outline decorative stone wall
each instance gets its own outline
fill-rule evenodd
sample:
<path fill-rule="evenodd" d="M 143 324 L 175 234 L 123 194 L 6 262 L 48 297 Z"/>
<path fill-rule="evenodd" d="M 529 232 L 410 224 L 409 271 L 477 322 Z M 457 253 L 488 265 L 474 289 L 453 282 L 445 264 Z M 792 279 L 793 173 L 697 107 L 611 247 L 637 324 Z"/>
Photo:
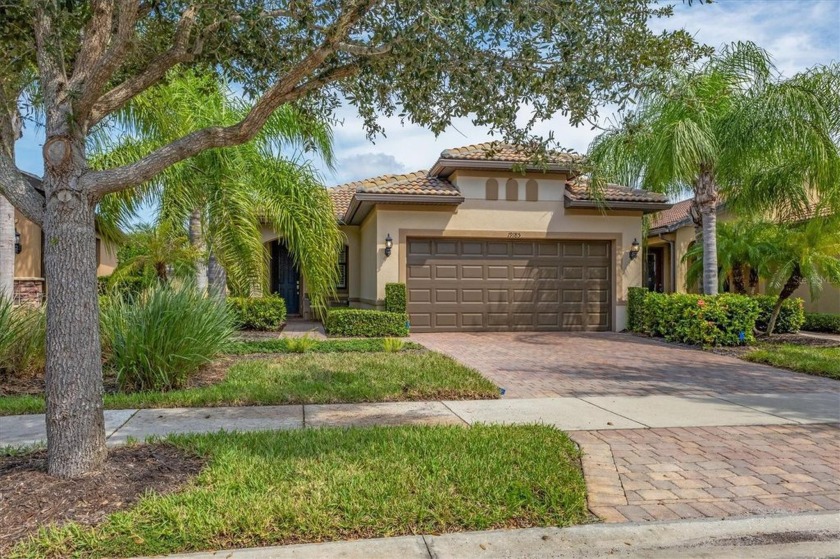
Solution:
<path fill-rule="evenodd" d="M 35 278 L 35 279 L 19 279 L 14 280 L 14 301 L 19 304 L 24 303 L 29 303 L 42 304 L 44 297 L 44 280 Z"/>

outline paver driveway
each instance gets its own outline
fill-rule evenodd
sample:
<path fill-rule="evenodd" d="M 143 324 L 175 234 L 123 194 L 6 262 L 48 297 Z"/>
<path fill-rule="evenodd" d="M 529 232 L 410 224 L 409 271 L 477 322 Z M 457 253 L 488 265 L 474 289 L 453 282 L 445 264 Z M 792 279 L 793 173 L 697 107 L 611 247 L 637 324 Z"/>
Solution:
<path fill-rule="evenodd" d="M 512 412 L 526 403 L 547 416 L 552 405 L 568 408 L 576 401 L 590 405 L 577 407 L 578 413 L 592 415 L 609 411 L 637 423 L 630 426 L 610 421 L 608 430 L 580 430 L 569 433 L 582 447 L 590 510 L 605 521 L 637 521 L 792 512 L 840 510 L 840 430 L 837 426 L 840 382 L 791 372 L 627 334 L 603 333 L 462 333 L 413 335 L 413 339 L 475 368 L 504 389 Z M 780 416 L 801 420 L 809 425 L 773 425 Z M 542 407 L 535 398 L 553 398 Z M 637 429 L 638 423 L 657 428 Z M 748 414 L 761 408 L 769 413 Z M 818 402 L 825 408 L 817 413 Z"/>
<path fill-rule="evenodd" d="M 445 333 L 412 335 L 412 339 L 430 348 L 447 354 L 459 361 L 478 370 L 505 390 L 508 398 L 671 395 L 699 396 L 721 394 L 773 393 L 840 391 L 840 382 L 786 371 L 763 365 L 750 363 L 734 358 L 622 333 Z"/>

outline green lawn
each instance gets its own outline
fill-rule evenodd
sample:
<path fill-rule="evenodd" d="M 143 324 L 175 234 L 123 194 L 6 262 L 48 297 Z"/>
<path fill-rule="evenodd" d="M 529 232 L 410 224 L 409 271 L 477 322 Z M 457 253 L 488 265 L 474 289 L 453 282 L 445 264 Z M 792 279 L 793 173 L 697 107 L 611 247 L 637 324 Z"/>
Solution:
<path fill-rule="evenodd" d="M 95 529 L 74 525 L 45 529 L 33 540 L 17 545 L 10 558 L 59 557 L 121 557 L 228 548 L 426 533 L 536 526 L 563 526 L 587 520 L 584 480 L 576 447 L 565 434 L 547 426 L 478 426 L 470 427 L 404 427 L 306 430 L 236 434 L 191 435 L 171 438 L 171 442 L 209 457 L 208 465 L 184 491 L 166 496 L 147 495 L 129 511 L 115 513 Z"/>
<path fill-rule="evenodd" d="M 324 340 L 313 341 L 314 345 L 309 351 L 319 353 L 350 352 L 377 352 L 384 351 L 384 338 L 368 338 L 370 339 Z M 294 353 L 289 347 L 289 338 L 233 342 L 225 352 L 232 355 L 240 355 L 260 353 Z M 404 350 L 423 348 L 418 343 L 404 341 Z"/>
<path fill-rule="evenodd" d="M 817 347 L 786 344 L 768 345 L 747 354 L 744 358 L 750 361 L 763 363 L 809 374 L 840 380 L 840 347 Z"/>
<path fill-rule="evenodd" d="M 223 381 L 209 386 L 164 392 L 148 392 L 105 395 L 105 409 L 263 405 L 317 403 L 367 402 L 448 399 L 489 399 L 498 397 L 498 388 L 474 370 L 459 364 L 447 356 L 433 352 L 412 350 L 395 353 L 380 352 L 318 353 L 290 354 L 268 359 L 242 361 L 233 365 Z M 44 399 L 39 396 L 2 396 L 0 400 L 0 415 L 44 413 Z"/>

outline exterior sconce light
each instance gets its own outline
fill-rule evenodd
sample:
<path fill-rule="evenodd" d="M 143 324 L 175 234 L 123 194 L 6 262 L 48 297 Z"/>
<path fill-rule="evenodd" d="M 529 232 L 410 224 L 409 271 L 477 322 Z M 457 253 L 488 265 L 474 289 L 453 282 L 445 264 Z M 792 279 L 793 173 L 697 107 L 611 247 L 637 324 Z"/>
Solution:
<path fill-rule="evenodd" d="M 634 260 L 638 255 L 640 251 L 640 245 L 637 239 L 634 238 L 634 240 L 630 247 L 629 256 L 630 260 Z"/>
<path fill-rule="evenodd" d="M 393 240 L 389 233 L 386 237 L 385 240 L 385 256 L 388 257 L 391 255 L 392 251 L 393 244 Z"/>
<path fill-rule="evenodd" d="M 15 254 L 20 254 L 22 250 L 21 237 L 20 232 L 16 230 L 15 231 L 15 241 L 14 246 Z"/>

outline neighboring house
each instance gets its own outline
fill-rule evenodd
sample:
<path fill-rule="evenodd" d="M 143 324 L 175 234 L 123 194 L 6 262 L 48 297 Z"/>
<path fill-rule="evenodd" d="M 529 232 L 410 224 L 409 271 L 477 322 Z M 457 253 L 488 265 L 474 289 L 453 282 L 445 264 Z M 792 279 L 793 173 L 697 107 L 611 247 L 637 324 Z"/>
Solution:
<path fill-rule="evenodd" d="M 699 292 L 698 286 L 687 290 L 686 279 L 688 263 L 683 260 L 684 255 L 696 240 L 697 231 L 691 213 L 691 199 L 675 203 L 671 208 L 653 215 L 649 228 L 644 261 L 644 285 L 650 290 L 664 292 Z M 817 300 L 812 300 L 808 286 L 803 284 L 793 295 L 803 299 L 806 312 L 840 313 L 840 287 L 826 284 Z M 718 218 L 720 222 L 734 218 L 721 203 L 718 207 Z M 759 292 L 766 292 L 766 284 L 762 280 L 759 284 Z"/>
<path fill-rule="evenodd" d="M 347 244 L 341 258 L 340 304 L 363 308 L 383 308 L 386 283 L 406 283 L 412 332 L 506 330 L 623 330 L 626 323 L 627 287 L 642 285 L 642 259 L 630 254 L 635 241 L 642 241 L 642 215 L 670 208 L 666 196 L 609 184 L 600 202 L 592 198 L 585 183 L 575 179 L 576 156 L 559 153 L 545 167 L 528 166 L 526 156 L 511 146 L 497 146 L 488 157 L 489 143 L 446 150 L 428 171 L 380 176 L 331 188 L 330 193 Z M 264 238 L 272 253 L 271 289 L 285 296 L 290 313 L 307 314 L 305 290 L 291 258 L 275 233 L 265 230 Z M 525 173 L 512 169 L 525 164 Z"/>
<path fill-rule="evenodd" d="M 44 237 L 41 229 L 16 210 L 15 215 L 15 231 L 19 238 L 19 252 L 15 255 L 14 288 L 14 299 L 18 302 L 41 302 L 46 295 L 46 289 L 43 271 L 44 267 L 43 258 Z M 96 243 L 97 269 L 97 276 L 111 275 L 117 264 L 116 253 L 116 246 L 103 240 L 97 235 Z M 40 191 L 42 191 L 40 178 L 25 173 L 27 179 Z"/>

